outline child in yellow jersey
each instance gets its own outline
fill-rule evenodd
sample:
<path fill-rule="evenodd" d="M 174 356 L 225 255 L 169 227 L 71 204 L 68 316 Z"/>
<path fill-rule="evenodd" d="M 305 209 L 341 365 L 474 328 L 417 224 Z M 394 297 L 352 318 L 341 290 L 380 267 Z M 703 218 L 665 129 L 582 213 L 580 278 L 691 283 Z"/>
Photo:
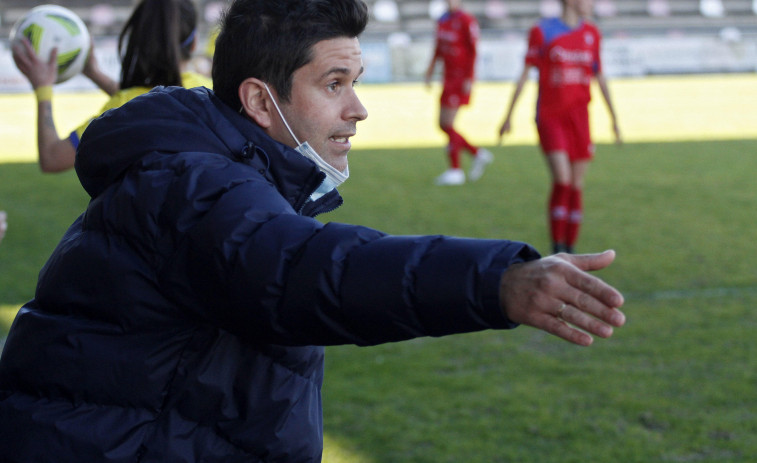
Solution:
<path fill-rule="evenodd" d="M 95 117 L 109 109 L 114 108 L 158 85 L 191 87 L 212 85 L 210 79 L 187 70 L 196 42 L 197 11 L 192 0 L 141 0 L 126 23 L 119 37 L 118 52 L 122 57 L 120 82 L 116 82 L 101 72 L 91 48 L 83 74 L 109 95 L 110 99 Z M 84 123 L 66 138 L 59 138 L 52 116 L 52 87 L 56 78 L 56 50 L 47 62 L 37 59 L 28 41 L 20 41 L 12 47 L 14 62 L 31 83 L 37 97 L 38 116 L 37 120 L 39 165 L 42 172 L 61 172 L 73 167 L 79 141 L 84 131 L 94 117 Z"/>

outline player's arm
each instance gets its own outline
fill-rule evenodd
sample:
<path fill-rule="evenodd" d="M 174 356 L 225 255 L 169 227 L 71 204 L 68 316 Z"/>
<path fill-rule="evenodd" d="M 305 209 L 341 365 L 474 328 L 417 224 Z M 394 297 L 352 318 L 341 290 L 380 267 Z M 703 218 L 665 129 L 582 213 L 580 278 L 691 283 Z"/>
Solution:
<path fill-rule="evenodd" d="M 119 83 L 109 77 L 109 76 L 102 72 L 100 68 L 94 52 L 94 43 L 91 42 L 87 60 L 82 72 L 87 77 L 101 89 L 110 96 L 115 95 L 120 89 Z"/>
<path fill-rule="evenodd" d="M 467 39 L 466 44 L 474 61 L 477 54 L 477 49 L 478 43 L 480 36 L 480 28 L 478 23 L 475 18 L 471 16 L 468 24 L 467 33 Z"/>
<path fill-rule="evenodd" d="M 429 86 L 434 72 L 437 60 L 440 58 L 438 38 L 435 42 L 434 49 L 433 53 L 425 74 L 425 83 L 427 87 Z"/>
<path fill-rule="evenodd" d="M 499 130 L 500 139 L 505 133 L 509 133 L 511 129 L 511 118 L 516 104 L 522 92 L 522 90 L 529 77 L 530 69 L 534 66 L 525 65 L 523 70 L 518 80 L 503 122 Z"/>
<path fill-rule="evenodd" d="M 49 60 L 45 62 L 37 58 L 29 41 L 25 38 L 12 44 L 13 59 L 19 69 L 27 78 L 34 89 L 37 100 L 37 135 L 40 169 L 44 172 L 58 172 L 73 167 L 75 158 L 75 149 L 68 139 L 60 139 L 55 128 L 52 111 L 52 87 L 57 77 L 57 49 L 53 49 Z"/>
<path fill-rule="evenodd" d="M 618 124 L 615 110 L 612 102 L 606 78 L 602 72 L 598 72 L 596 75 L 597 82 L 607 106 L 611 119 L 616 144 L 621 144 L 622 140 Z"/>
<path fill-rule="evenodd" d="M 435 50 L 430 62 L 427 68 L 425 75 L 425 79 L 424 79 L 426 86 L 429 86 L 431 81 L 438 57 L 436 50 Z"/>
<path fill-rule="evenodd" d="M 38 100 L 38 118 L 37 122 L 38 134 L 37 138 L 39 159 L 38 159 L 40 170 L 44 172 L 60 172 L 70 169 L 74 166 L 76 150 L 68 138 L 64 139 L 59 138 L 54 122 L 52 112 L 52 105 L 50 100 L 44 101 Z"/>
<path fill-rule="evenodd" d="M 511 118 L 516 103 L 529 76 L 531 68 L 536 67 L 541 60 L 541 52 L 544 41 L 544 34 L 538 25 L 531 28 L 528 37 L 528 46 L 523 70 L 516 84 L 515 90 L 512 96 L 511 101 L 502 124 L 499 131 L 500 141 L 504 133 L 509 133 L 511 129 Z"/>
<path fill-rule="evenodd" d="M 601 50 L 601 33 L 597 30 L 595 30 L 595 36 L 593 54 L 594 52 L 594 67 L 593 72 L 597 80 L 597 82 L 609 112 L 616 144 L 621 144 L 622 140 L 613 103 L 610 94 L 606 78 L 603 72 L 603 69 L 600 50 Z"/>

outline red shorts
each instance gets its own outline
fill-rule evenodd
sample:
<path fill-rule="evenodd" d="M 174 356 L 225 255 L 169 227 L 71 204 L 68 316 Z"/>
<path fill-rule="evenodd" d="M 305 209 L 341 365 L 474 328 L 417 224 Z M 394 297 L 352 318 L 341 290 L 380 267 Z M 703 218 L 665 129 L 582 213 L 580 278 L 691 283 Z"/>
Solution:
<path fill-rule="evenodd" d="M 589 127 L 588 106 L 581 105 L 562 113 L 545 117 L 540 115 L 537 121 L 537 128 L 542 149 L 545 154 L 557 151 L 564 151 L 568 154 L 570 161 L 592 160 L 594 152 L 594 145 L 592 144 Z"/>
<path fill-rule="evenodd" d="M 469 104 L 473 80 L 472 78 L 458 78 L 454 79 L 445 79 L 443 86 L 443 90 L 441 95 L 440 104 L 443 107 L 457 108 L 461 106 Z"/>

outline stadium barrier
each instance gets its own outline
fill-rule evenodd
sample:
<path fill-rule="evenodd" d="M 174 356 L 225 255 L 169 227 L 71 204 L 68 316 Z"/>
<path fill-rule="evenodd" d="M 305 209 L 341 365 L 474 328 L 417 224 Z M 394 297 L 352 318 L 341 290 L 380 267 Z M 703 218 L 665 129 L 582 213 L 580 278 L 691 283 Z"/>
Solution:
<path fill-rule="evenodd" d="M 735 31 L 724 30 L 719 36 L 646 37 L 606 38 L 603 45 L 604 73 L 610 77 L 636 76 L 668 74 L 729 73 L 749 73 L 757 71 L 757 37 L 742 37 Z M 431 37 L 414 41 L 407 37 L 398 36 L 387 40 L 363 39 L 362 46 L 366 71 L 363 81 L 369 83 L 409 82 L 422 80 L 432 51 Z M 477 67 L 477 78 L 486 81 L 510 81 L 516 79 L 522 69 L 526 45 L 525 37 L 510 34 L 499 38 L 485 37 L 481 41 Z M 7 39 L 0 43 L 0 92 L 6 93 L 27 92 L 31 87 L 14 65 Z M 120 67 L 117 51 L 117 41 L 115 37 L 101 37 L 95 40 L 97 57 L 103 71 L 117 79 Z M 59 90 L 86 90 L 95 88 L 91 82 L 82 76 L 78 76 L 58 86 Z"/>

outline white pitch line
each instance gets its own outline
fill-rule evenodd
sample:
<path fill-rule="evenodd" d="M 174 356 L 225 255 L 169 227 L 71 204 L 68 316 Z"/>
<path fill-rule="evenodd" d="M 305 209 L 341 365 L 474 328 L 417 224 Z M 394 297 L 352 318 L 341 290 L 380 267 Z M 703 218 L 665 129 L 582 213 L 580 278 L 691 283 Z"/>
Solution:
<path fill-rule="evenodd" d="M 704 288 L 671 290 L 667 290 L 648 292 L 641 292 L 635 291 L 623 293 L 627 300 L 672 300 L 681 299 L 704 298 L 738 297 L 748 295 L 757 295 L 757 287 L 722 287 L 718 288 Z"/>

